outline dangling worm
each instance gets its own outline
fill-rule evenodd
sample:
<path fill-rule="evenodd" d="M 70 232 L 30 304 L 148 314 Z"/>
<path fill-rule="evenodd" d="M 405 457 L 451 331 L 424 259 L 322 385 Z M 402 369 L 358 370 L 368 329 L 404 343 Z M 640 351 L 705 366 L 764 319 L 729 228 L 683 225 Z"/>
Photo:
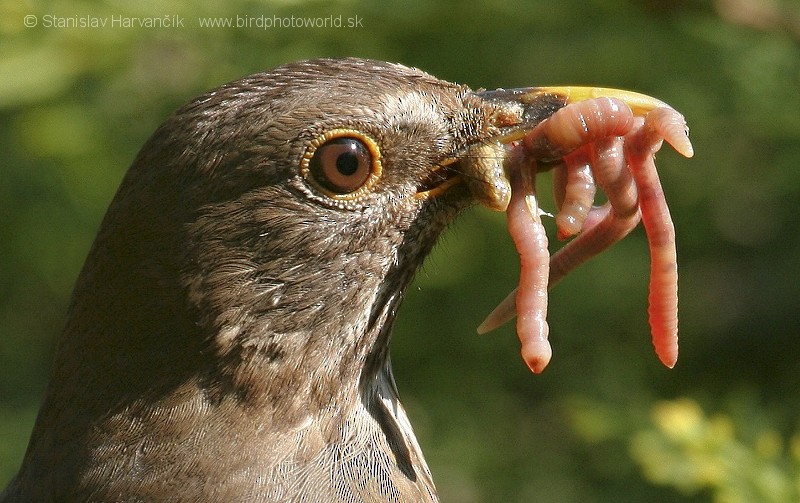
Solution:
<path fill-rule="evenodd" d="M 665 140 L 684 156 L 691 157 L 693 153 L 684 118 L 675 109 L 659 108 L 647 114 L 643 125 L 626 138 L 625 152 L 635 181 L 639 190 L 639 203 L 642 214 L 642 220 L 647 234 L 651 257 L 651 274 L 648 310 L 654 347 L 659 358 L 670 369 L 676 364 L 678 353 L 678 287 L 677 258 L 674 227 L 654 162 L 654 154 Z"/>
<path fill-rule="evenodd" d="M 541 373 L 549 362 L 552 352 L 548 339 L 549 328 L 546 319 L 548 296 L 547 290 L 550 259 L 548 249 L 548 240 L 545 229 L 542 224 L 535 192 L 535 165 L 527 169 L 518 170 L 512 174 L 512 184 L 511 199 L 507 210 L 508 228 L 520 257 L 520 282 L 516 293 L 517 325 L 517 334 L 521 343 L 521 354 L 528 367 L 535 373 Z"/>

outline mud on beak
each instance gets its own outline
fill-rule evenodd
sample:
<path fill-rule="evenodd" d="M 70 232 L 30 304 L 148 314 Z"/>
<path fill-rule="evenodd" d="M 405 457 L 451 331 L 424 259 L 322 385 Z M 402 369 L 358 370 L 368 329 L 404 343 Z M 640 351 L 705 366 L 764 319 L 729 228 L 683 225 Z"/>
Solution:
<path fill-rule="evenodd" d="M 567 105 L 594 98 L 605 97 L 618 99 L 627 104 L 636 115 L 641 115 L 660 107 L 669 107 L 666 103 L 646 95 L 629 91 L 609 88 L 566 86 L 551 87 L 536 87 L 479 91 L 474 94 L 496 108 L 490 118 L 490 129 L 497 132 L 490 137 L 467 147 L 442 163 L 445 168 L 457 162 L 460 176 L 440 189 L 444 190 L 458 181 L 465 183 L 476 200 L 488 208 L 497 211 L 505 211 L 511 199 L 510 166 L 519 166 L 524 155 L 518 142 L 542 122 Z"/>

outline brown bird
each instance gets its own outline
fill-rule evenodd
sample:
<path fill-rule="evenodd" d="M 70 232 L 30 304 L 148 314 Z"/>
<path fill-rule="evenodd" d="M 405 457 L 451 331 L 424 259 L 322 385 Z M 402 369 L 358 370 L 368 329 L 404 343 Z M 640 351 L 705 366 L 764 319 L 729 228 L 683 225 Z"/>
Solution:
<path fill-rule="evenodd" d="M 397 395 L 388 353 L 392 325 L 406 287 L 437 238 L 459 212 L 494 188 L 460 173 L 472 147 L 531 126 L 564 105 L 548 98 L 522 105 L 512 92 L 479 93 L 400 65 L 358 59 L 302 61 L 235 81 L 194 99 L 165 120 L 138 154 L 109 208 L 76 285 L 45 398 L 20 471 L 0 497 L 2 502 L 109 501 L 281 501 L 437 501 L 431 476 Z"/>

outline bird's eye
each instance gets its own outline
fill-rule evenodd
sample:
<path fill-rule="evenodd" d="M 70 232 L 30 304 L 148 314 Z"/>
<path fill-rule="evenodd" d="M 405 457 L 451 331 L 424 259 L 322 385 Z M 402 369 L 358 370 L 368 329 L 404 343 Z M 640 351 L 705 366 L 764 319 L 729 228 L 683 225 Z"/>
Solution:
<path fill-rule="evenodd" d="M 371 171 L 371 156 L 363 143 L 356 138 L 336 138 L 327 142 L 316 149 L 309 162 L 310 174 L 325 188 L 335 193 L 343 194 L 350 193 L 360 188 L 370 175 Z"/>
<path fill-rule="evenodd" d="M 333 130 L 316 139 L 307 150 L 301 165 L 301 174 L 310 181 L 327 196 L 337 199 L 355 199 L 370 189 L 380 176 L 381 170 L 379 149 L 373 139 L 357 131 L 351 130 Z"/>

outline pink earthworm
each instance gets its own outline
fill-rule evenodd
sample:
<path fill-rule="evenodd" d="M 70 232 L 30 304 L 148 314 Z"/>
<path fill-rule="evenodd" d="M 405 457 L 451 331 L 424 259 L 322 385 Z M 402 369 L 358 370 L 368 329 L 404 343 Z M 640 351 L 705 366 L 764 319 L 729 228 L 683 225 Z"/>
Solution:
<path fill-rule="evenodd" d="M 654 154 L 665 140 L 684 156 L 691 157 L 693 153 L 684 119 L 678 112 L 669 108 L 658 108 L 648 113 L 642 126 L 634 130 L 625 141 L 625 154 L 639 192 L 639 203 L 650 249 L 651 263 L 649 302 L 648 310 L 654 347 L 660 360 L 669 368 L 674 367 L 678 354 L 678 284 L 677 257 L 674 227 L 654 161 Z"/>
<path fill-rule="evenodd" d="M 625 135 L 631 130 L 634 120 L 634 113 L 623 101 L 613 98 L 596 98 L 569 105 L 555 112 L 552 116 L 535 127 L 523 138 L 524 145 L 531 156 L 540 159 L 554 159 L 561 158 L 583 146 L 602 138 Z"/>
<path fill-rule="evenodd" d="M 606 193 L 608 201 L 605 205 L 592 209 L 591 216 L 580 235 L 552 256 L 549 283 L 551 287 L 558 283 L 564 276 L 589 259 L 605 250 L 629 234 L 636 226 L 640 220 L 636 187 L 630 173 L 627 168 L 623 150 L 623 139 L 619 137 L 598 139 L 592 164 L 598 184 Z"/>
<path fill-rule="evenodd" d="M 546 319 L 548 298 L 547 287 L 549 264 L 548 239 L 541 220 L 535 192 L 535 166 L 530 169 L 518 170 L 512 174 L 512 192 L 507 214 L 509 232 L 520 256 L 520 281 L 515 300 L 516 308 L 519 315 L 517 319 L 517 333 L 521 343 L 521 354 L 528 367 L 535 373 L 541 373 L 547 365 L 552 355 L 552 350 L 548 341 L 549 328 Z"/>
<path fill-rule="evenodd" d="M 565 157 L 565 164 L 554 169 L 554 176 L 563 179 L 563 186 L 561 181 L 554 183 L 555 197 L 559 210 L 556 216 L 556 222 L 559 240 L 563 240 L 575 235 L 580 232 L 592 206 L 596 191 L 595 179 L 592 173 L 591 154 L 586 148 L 581 148 Z"/>

